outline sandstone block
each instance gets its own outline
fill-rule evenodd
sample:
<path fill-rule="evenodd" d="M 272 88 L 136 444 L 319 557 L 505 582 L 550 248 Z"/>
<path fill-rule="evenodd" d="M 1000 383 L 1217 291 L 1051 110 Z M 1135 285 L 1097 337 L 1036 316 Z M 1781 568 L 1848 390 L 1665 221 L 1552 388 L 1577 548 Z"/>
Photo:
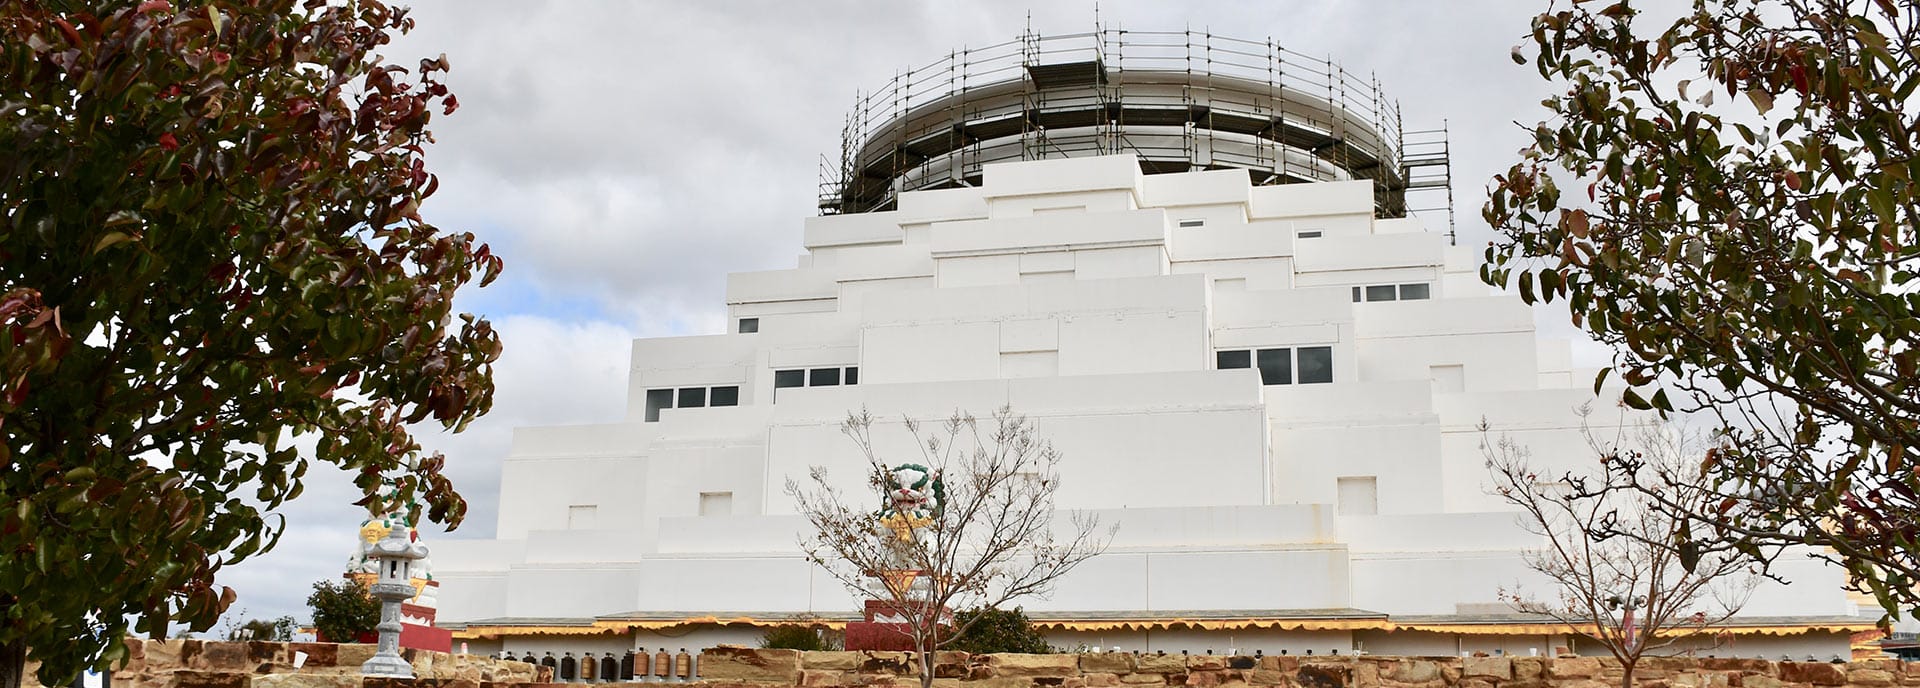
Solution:
<path fill-rule="evenodd" d="M 253 688 L 355 688 L 362 683 L 359 676 L 294 673 L 280 673 L 254 676 L 252 680 Z"/>
<path fill-rule="evenodd" d="M 1268 655 L 1261 658 L 1256 667 L 1260 669 L 1282 671 L 1290 673 L 1297 670 L 1299 665 L 1299 658 L 1295 656 Z"/>
<path fill-rule="evenodd" d="M 1273 669 L 1257 668 L 1247 672 L 1248 681 L 1254 685 L 1271 686 L 1288 685 L 1290 672 Z"/>
<path fill-rule="evenodd" d="M 857 670 L 864 659 L 864 653 L 853 651 L 809 651 L 801 654 L 802 669 L 812 669 L 842 671 Z"/>
<path fill-rule="evenodd" d="M 994 677 L 982 679 L 962 681 L 959 685 L 965 688 L 1032 688 L 1035 684 L 1031 678 L 1021 677 Z"/>
<path fill-rule="evenodd" d="M 1149 674 L 1171 674 L 1184 673 L 1186 669 L 1186 661 L 1181 655 L 1159 655 L 1143 655 L 1137 658 L 1135 672 Z"/>
<path fill-rule="evenodd" d="M 1495 683 L 1483 678 L 1468 678 L 1463 680 L 1458 684 L 1458 688 L 1495 688 Z"/>
<path fill-rule="evenodd" d="M 1225 682 L 1226 676 L 1224 671 L 1218 670 L 1190 670 L 1183 685 L 1195 688 L 1215 688 Z"/>
<path fill-rule="evenodd" d="M 750 648 L 727 646 L 721 646 L 703 651 L 700 657 L 700 672 L 703 677 L 716 681 L 737 681 L 793 684 L 801 677 L 801 653 L 795 650 Z"/>
<path fill-rule="evenodd" d="M 181 660 L 181 652 L 186 640 L 174 639 L 172 640 L 148 640 L 142 642 L 142 652 L 146 660 L 147 671 L 153 673 L 172 671 L 178 669 L 185 668 Z"/>
<path fill-rule="evenodd" d="M 1314 661 L 1302 663 L 1296 673 L 1296 680 L 1302 688 L 1347 688 L 1350 684 L 1352 676 L 1352 667 L 1348 665 Z"/>
<path fill-rule="evenodd" d="M 1406 659 L 1388 665 L 1388 670 L 1383 673 L 1382 678 L 1396 682 L 1405 683 L 1425 683 L 1431 681 L 1441 680 L 1442 677 L 1439 664 L 1431 661 L 1412 659 Z"/>
<path fill-rule="evenodd" d="M 1546 659 L 1535 657 L 1515 657 L 1510 659 L 1514 680 L 1521 681 L 1536 681 L 1544 676 Z"/>
<path fill-rule="evenodd" d="M 1783 681 L 1791 683 L 1806 683 L 1819 686 L 1833 686 L 1844 685 L 1847 681 L 1845 666 L 1836 664 L 1813 662 L 1783 662 L 1779 664 L 1780 677 Z"/>
<path fill-rule="evenodd" d="M 1089 688 L 1110 688 L 1120 685 L 1119 675 L 1114 673 L 1098 672 L 1084 673 L 1085 685 Z"/>
<path fill-rule="evenodd" d="M 1351 665 L 1349 684 L 1352 688 L 1376 688 L 1381 685 L 1378 667 L 1372 662 L 1358 662 Z"/>
<path fill-rule="evenodd" d="M 1186 659 L 1186 667 L 1191 671 L 1195 670 L 1204 671 L 1221 670 L 1227 668 L 1226 657 L 1215 655 L 1188 655 Z"/>
<path fill-rule="evenodd" d="M 1120 675 L 1119 679 L 1122 684 L 1129 685 L 1163 685 L 1167 683 L 1168 674 L 1160 673 L 1135 673 Z"/>
<path fill-rule="evenodd" d="M 329 667 L 337 665 L 338 651 L 339 646 L 333 643 L 289 643 L 287 647 L 290 664 L 296 653 L 305 653 L 306 658 L 302 667 Z"/>
<path fill-rule="evenodd" d="M 1134 657 L 1131 653 L 1113 652 L 1107 653 L 1087 653 L 1078 655 L 1080 670 L 1087 673 L 1100 672 L 1116 674 L 1131 673 L 1134 669 Z"/>
<path fill-rule="evenodd" d="M 843 672 L 835 670 L 803 669 L 800 674 L 799 685 L 805 687 L 814 687 L 837 686 L 842 685 L 844 678 Z"/>
<path fill-rule="evenodd" d="M 165 688 L 251 688 L 251 674 L 243 672 L 226 672 L 184 669 L 166 675 Z"/>
<path fill-rule="evenodd" d="M 1699 660 L 1699 666 L 1704 669 L 1720 671 L 1734 671 L 1746 673 L 1774 674 L 1774 663 L 1761 659 L 1721 658 L 1705 658 Z"/>
<path fill-rule="evenodd" d="M 1514 676 L 1512 663 L 1512 659 L 1508 657 L 1468 657 L 1463 660 L 1463 676 L 1470 679 L 1475 678 L 1483 678 L 1494 679 L 1503 681 L 1512 680 Z"/>
<path fill-rule="evenodd" d="M 372 644 L 337 644 L 336 649 L 336 666 L 353 669 L 360 667 L 376 653 L 377 647 Z"/>
<path fill-rule="evenodd" d="M 1234 655 L 1227 657 L 1226 661 L 1228 669 L 1239 670 L 1248 670 L 1256 668 L 1259 659 L 1253 656 L 1247 655 Z"/>
<path fill-rule="evenodd" d="M 1895 683 L 1895 676 L 1892 672 L 1881 669 L 1862 668 L 1850 670 L 1847 675 L 1847 682 L 1852 685 L 1865 686 L 1889 686 Z"/>
<path fill-rule="evenodd" d="M 985 664 L 993 671 L 995 676 L 1004 677 L 1064 677 L 1077 676 L 1079 672 L 1078 656 L 1069 654 L 1038 655 L 1032 654 L 987 654 Z"/>
<path fill-rule="evenodd" d="M 883 674 L 895 676 L 906 675 L 917 676 L 919 671 L 917 658 L 914 653 L 899 651 L 860 651 L 861 659 L 857 671 L 869 674 Z"/>

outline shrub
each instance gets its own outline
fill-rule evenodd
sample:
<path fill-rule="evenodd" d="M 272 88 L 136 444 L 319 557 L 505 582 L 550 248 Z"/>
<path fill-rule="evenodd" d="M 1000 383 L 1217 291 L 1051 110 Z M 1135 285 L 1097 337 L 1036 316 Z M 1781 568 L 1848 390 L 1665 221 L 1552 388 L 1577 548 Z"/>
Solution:
<path fill-rule="evenodd" d="M 353 580 L 323 580 L 315 583 L 307 602 L 312 611 L 315 629 L 323 639 L 333 642 L 355 642 L 361 635 L 375 632 L 380 616 L 380 603 L 370 595 L 365 585 Z"/>
<path fill-rule="evenodd" d="M 771 627 L 765 631 L 759 645 L 765 649 L 789 649 L 807 651 L 815 651 L 831 649 L 819 631 L 810 625 L 783 625 Z"/>
<path fill-rule="evenodd" d="M 1054 651 L 1043 635 L 1033 627 L 1021 608 L 1009 610 L 982 608 L 955 612 L 955 626 L 963 629 L 945 649 L 978 654 L 1005 653 L 1047 654 Z"/>

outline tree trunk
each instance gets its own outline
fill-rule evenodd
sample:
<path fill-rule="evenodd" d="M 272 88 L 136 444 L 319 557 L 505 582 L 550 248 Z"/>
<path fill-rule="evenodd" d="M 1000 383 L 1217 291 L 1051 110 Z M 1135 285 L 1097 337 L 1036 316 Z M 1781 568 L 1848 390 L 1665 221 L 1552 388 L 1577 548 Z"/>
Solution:
<path fill-rule="evenodd" d="M 921 688 L 932 688 L 934 678 L 933 655 L 932 642 L 923 644 L 918 653 L 919 674 Z M 1 685 L 0 688 L 8 688 Z"/>
<path fill-rule="evenodd" d="M 0 643 L 0 688 L 21 688 L 23 683 L 26 654 L 24 642 L 17 640 L 9 643 Z"/>
<path fill-rule="evenodd" d="M 1621 680 L 1621 688 L 1633 688 L 1633 676 L 1637 661 L 1633 663 L 1622 663 L 1623 673 Z"/>

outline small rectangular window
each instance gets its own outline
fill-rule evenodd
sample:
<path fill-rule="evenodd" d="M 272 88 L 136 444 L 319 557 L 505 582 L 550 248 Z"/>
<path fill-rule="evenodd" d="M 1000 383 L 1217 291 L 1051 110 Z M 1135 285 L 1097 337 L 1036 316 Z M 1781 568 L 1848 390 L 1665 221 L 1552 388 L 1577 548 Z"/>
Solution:
<path fill-rule="evenodd" d="M 1352 302 L 1362 302 L 1362 287 L 1354 286 L 1352 289 Z"/>
<path fill-rule="evenodd" d="M 1378 495 L 1377 478 L 1373 476 L 1337 477 L 1337 514 L 1344 516 L 1376 515 L 1378 511 Z"/>
<path fill-rule="evenodd" d="M 1331 347 L 1301 347 L 1298 351 L 1298 359 L 1299 380 L 1301 384 L 1326 383 L 1332 382 L 1332 372 Z"/>
<path fill-rule="evenodd" d="M 753 318 L 741 318 L 738 322 L 737 333 L 758 333 L 758 317 Z"/>
<path fill-rule="evenodd" d="M 674 389 L 652 389 L 647 391 L 645 414 L 644 418 L 645 422 L 658 422 L 661 409 L 669 409 L 673 407 Z"/>
<path fill-rule="evenodd" d="M 1424 300 L 1430 298 L 1430 286 L 1425 283 L 1415 283 L 1413 284 L 1405 284 L 1399 285 L 1398 292 L 1399 300 Z"/>
<path fill-rule="evenodd" d="M 1205 225 L 1205 219 L 1187 219 L 1178 222 L 1178 226 L 1183 228 L 1200 227 Z"/>
<path fill-rule="evenodd" d="M 1394 301 L 1396 298 L 1396 287 L 1393 285 L 1376 285 L 1366 287 L 1366 301 L 1370 302 L 1389 301 Z"/>
<path fill-rule="evenodd" d="M 1216 369 L 1243 369 L 1251 367 L 1251 352 L 1247 350 L 1225 350 L 1216 352 Z"/>
<path fill-rule="evenodd" d="M 848 367 L 844 369 L 844 384 L 849 385 L 857 385 L 859 380 L 859 367 Z"/>
<path fill-rule="evenodd" d="M 1299 232 L 1297 236 L 1302 239 L 1320 238 L 1324 235 L 1322 230 L 1308 230 Z"/>
<path fill-rule="evenodd" d="M 1284 348 L 1278 349 L 1262 349 L 1257 351 L 1257 364 L 1261 372 L 1262 381 L 1263 385 L 1280 385 L 1292 383 L 1292 363 L 1291 358 L 1292 350 Z"/>
<path fill-rule="evenodd" d="M 801 370 L 783 370 L 774 372 L 774 388 L 800 387 L 805 385 L 805 371 Z"/>
<path fill-rule="evenodd" d="M 706 398 L 707 388 L 700 387 L 682 388 L 678 390 L 676 408 L 697 408 L 706 406 Z"/>
<path fill-rule="evenodd" d="M 731 508 L 733 493 L 727 490 L 726 492 L 702 492 L 699 496 L 698 512 L 700 516 L 722 516 L 731 515 Z"/>
<path fill-rule="evenodd" d="M 841 369 L 837 368 L 820 368 L 809 371 L 808 386 L 834 386 L 840 384 Z"/>
<path fill-rule="evenodd" d="M 568 510 L 568 517 L 567 528 L 571 530 L 590 530 L 595 528 L 597 524 L 597 505 L 569 505 Z"/>
<path fill-rule="evenodd" d="M 709 404 L 714 407 L 733 406 L 738 406 L 739 386 L 716 386 L 711 389 L 709 397 Z"/>

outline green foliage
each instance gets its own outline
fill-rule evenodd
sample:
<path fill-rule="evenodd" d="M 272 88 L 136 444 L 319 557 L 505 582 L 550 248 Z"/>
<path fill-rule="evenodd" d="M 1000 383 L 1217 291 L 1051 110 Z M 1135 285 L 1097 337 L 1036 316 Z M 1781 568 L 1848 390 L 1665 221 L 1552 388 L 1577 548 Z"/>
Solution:
<path fill-rule="evenodd" d="M 357 581 L 343 579 L 339 580 L 324 580 L 314 583 L 312 592 L 307 599 L 316 631 L 330 642 L 353 642 L 362 634 L 375 631 L 380 618 L 380 602 L 369 594 L 367 586 Z"/>
<path fill-rule="evenodd" d="M 815 651 L 832 649 L 817 628 L 804 625 L 782 625 L 768 628 L 763 634 L 759 646 L 768 649 L 787 649 L 807 651 Z"/>
<path fill-rule="evenodd" d="M 1632 2 L 1577 4 L 1537 17 L 1529 44 L 1512 53 L 1551 83 L 1550 118 L 1537 126 L 1520 162 L 1494 180 L 1484 216 L 1499 235 L 1486 251 L 1485 282 L 1516 287 L 1527 302 L 1565 300 L 1574 323 L 1614 349 L 1612 373 L 1629 385 L 1621 402 L 1637 409 L 1708 410 L 1722 422 L 1722 439 L 1699 467 L 1640 482 L 1637 462 L 1615 460 L 1616 481 L 1644 490 L 1705 479 L 1720 498 L 1685 514 L 1697 523 L 1688 552 L 1736 551 L 1767 562 L 1787 543 L 1827 548 L 1891 614 L 1920 605 L 1920 323 L 1920 184 L 1920 126 L 1912 109 L 1920 78 L 1920 15 L 1892 0 L 1859 3 L 1737 0 L 1701 2 L 1674 22 L 1652 26 Z"/>
<path fill-rule="evenodd" d="M 456 288 L 495 277 L 502 263 L 470 234 L 442 232 L 421 219 L 418 206 L 438 185 L 422 160 L 431 116 L 457 104 L 437 80 L 444 58 L 392 66 L 374 53 L 412 21 L 375 0 L 165 2 L 47 0 L 0 3 L 0 299 L 0 580 L 0 651 L 26 646 L 47 685 L 64 685 L 84 667 L 109 668 L 123 660 L 129 630 L 163 638 L 174 623 L 205 632 L 236 597 L 214 581 L 217 570 L 271 548 L 283 528 L 269 514 L 299 493 L 310 462 L 329 462 L 352 473 L 374 511 L 382 479 L 396 480 L 398 504 L 418 504 L 434 519 L 456 526 L 467 508 L 442 473 L 443 457 L 422 455 L 406 424 L 427 420 L 457 431 L 490 408 L 499 341 L 488 322 L 452 311 Z"/>
<path fill-rule="evenodd" d="M 954 613 L 954 625 L 959 631 L 952 639 L 947 649 L 977 654 L 1004 653 L 1046 654 L 1054 651 L 1043 635 L 1033 627 L 1021 608 L 1007 610 L 988 608 L 975 608 Z"/>
<path fill-rule="evenodd" d="M 283 616 L 273 620 L 257 619 L 249 620 L 228 631 L 227 640 L 234 641 L 291 641 L 298 626 L 291 616 Z"/>

